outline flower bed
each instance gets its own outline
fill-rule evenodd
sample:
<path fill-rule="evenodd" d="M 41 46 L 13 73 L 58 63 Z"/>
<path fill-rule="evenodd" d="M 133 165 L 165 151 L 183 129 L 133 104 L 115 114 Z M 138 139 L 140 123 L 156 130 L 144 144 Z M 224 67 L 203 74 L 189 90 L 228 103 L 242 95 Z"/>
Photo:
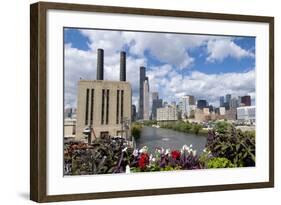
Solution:
<path fill-rule="evenodd" d="M 159 148 L 150 151 L 146 146 L 141 149 L 133 149 L 130 143 L 124 139 L 120 138 L 109 138 L 97 139 L 90 145 L 80 142 L 76 142 L 66 143 L 64 149 L 64 175 L 102 174 L 119 173 L 143 172 L 181 170 L 187 170 L 213 168 L 225 168 L 242 167 L 255 166 L 255 138 L 253 133 L 243 132 L 236 130 L 233 126 L 223 124 L 209 131 L 206 147 L 203 153 L 199 157 L 196 153 L 196 150 L 192 150 L 192 145 L 185 145 L 179 150 L 174 150 Z"/>

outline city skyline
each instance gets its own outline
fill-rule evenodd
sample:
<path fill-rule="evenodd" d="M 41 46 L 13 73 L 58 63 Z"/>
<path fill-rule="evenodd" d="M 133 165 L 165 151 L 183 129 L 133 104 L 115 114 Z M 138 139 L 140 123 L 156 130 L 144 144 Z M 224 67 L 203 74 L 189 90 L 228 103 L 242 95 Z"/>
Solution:
<path fill-rule="evenodd" d="M 127 79 L 132 85 L 133 94 L 132 98 L 132 102 L 138 109 L 139 91 L 139 66 L 145 66 L 147 70 L 146 74 L 149 79 L 150 92 L 158 92 L 161 99 L 170 102 L 179 100 L 183 95 L 192 95 L 199 99 L 205 99 L 211 104 L 215 106 L 219 106 L 219 97 L 224 96 L 229 93 L 235 96 L 239 96 L 250 95 L 254 105 L 255 97 L 255 38 L 249 37 L 238 37 L 212 36 L 181 34 L 113 31 L 93 30 L 66 29 L 64 34 L 65 44 L 65 107 L 76 107 L 77 83 L 80 78 L 87 80 L 91 80 L 95 79 L 96 61 L 96 53 L 97 48 L 103 48 L 105 59 L 105 79 L 116 80 L 119 78 L 119 51 L 125 51 L 127 55 Z"/>

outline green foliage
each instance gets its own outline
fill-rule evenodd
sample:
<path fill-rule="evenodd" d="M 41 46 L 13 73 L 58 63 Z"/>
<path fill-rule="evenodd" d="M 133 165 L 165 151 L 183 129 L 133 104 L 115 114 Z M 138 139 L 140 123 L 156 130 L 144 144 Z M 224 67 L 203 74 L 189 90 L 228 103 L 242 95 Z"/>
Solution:
<path fill-rule="evenodd" d="M 160 171 L 170 171 L 179 170 L 182 168 L 178 166 L 177 167 L 167 166 L 163 168 L 160 168 Z"/>
<path fill-rule="evenodd" d="M 200 130 L 202 129 L 202 125 L 198 124 L 194 124 L 193 126 L 193 130 L 196 135 L 198 135 Z"/>
<path fill-rule="evenodd" d="M 207 143 L 206 147 L 211 153 L 215 157 L 220 157 L 229 159 L 236 167 L 242 167 L 255 166 L 255 134 L 252 132 L 242 132 L 241 130 L 237 130 L 233 125 L 222 122 L 223 123 L 218 123 L 213 131 L 210 131 L 207 139 Z"/>
<path fill-rule="evenodd" d="M 224 134 L 225 133 L 231 128 L 231 124 L 228 123 L 224 121 L 220 121 L 216 123 L 214 129 L 216 132 Z"/>
<path fill-rule="evenodd" d="M 157 121 L 155 120 L 145 120 L 144 122 L 143 120 L 143 125 L 146 126 L 152 126 L 153 124 L 157 124 Z"/>
<path fill-rule="evenodd" d="M 83 143 L 74 144 L 70 144 L 65 147 L 65 156 L 68 156 L 67 158 L 65 157 L 65 163 L 71 164 L 71 171 L 65 174 L 79 175 L 88 174 L 99 174 L 116 173 L 125 172 L 126 167 L 129 163 L 129 158 L 133 151 L 131 148 L 127 148 L 126 151 L 123 151 L 126 146 L 124 139 L 120 138 L 113 139 L 108 137 L 109 138 L 99 138 L 94 141 L 91 145 L 87 145 L 83 147 L 79 146 Z"/>
<path fill-rule="evenodd" d="M 195 133 L 197 136 L 200 132 L 200 134 L 207 134 L 205 130 L 204 132 L 202 128 L 202 125 L 194 123 L 192 123 L 181 121 L 175 121 L 177 122 L 173 122 L 165 123 L 161 124 L 161 128 L 170 129 L 181 132 L 190 133 Z"/>
<path fill-rule="evenodd" d="M 131 130 L 133 138 L 134 136 L 136 140 L 137 139 L 140 138 L 141 134 L 141 132 L 142 126 L 140 125 L 133 125 Z"/>
<path fill-rule="evenodd" d="M 212 158 L 207 161 L 207 168 L 231 168 L 235 167 L 233 163 L 232 165 L 232 162 L 226 158 L 216 157 L 218 158 Z"/>

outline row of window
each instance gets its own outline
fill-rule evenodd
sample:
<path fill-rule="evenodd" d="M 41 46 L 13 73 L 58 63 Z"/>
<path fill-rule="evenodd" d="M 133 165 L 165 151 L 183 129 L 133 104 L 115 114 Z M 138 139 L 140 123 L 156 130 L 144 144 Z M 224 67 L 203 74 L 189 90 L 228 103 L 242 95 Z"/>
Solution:
<path fill-rule="evenodd" d="M 109 122 L 109 110 L 110 94 L 110 90 L 108 89 L 102 89 L 102 94 L 101 101 L 102 99 L 101 116 L 101 124 L 108 124 Z M 90 124 L 94 123 L 93 122 L 94 106 L 94 89 L 86 89 L 86 100 L 85 119 L 85 125 L 88 125 L 89 119 L 88 121 L 89 105 L 89 99 L 91 96 L 90 105 Z M 116 124 L 122 123 L 120 119 L 123 119 L 124 107 L 124 90 L 117 90 L 116 109 Z M 90 96 L 90 92 L 91 90 L 91 94 Z"/>

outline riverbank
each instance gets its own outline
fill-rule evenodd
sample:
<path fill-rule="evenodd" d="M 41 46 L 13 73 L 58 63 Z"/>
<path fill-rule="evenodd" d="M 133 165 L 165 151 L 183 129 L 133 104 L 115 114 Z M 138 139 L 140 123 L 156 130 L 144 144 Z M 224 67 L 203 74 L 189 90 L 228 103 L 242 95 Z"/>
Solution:
<path fill-rule="evenodd" d="M 160 127 L 166 129 L 170 129 L 176 131 L 185 133 L 189 134 L 193 134 L 203 136 L 207 136 L 208 134 L 208 129 L 204 129 L 202 125 L 196 123 L 192 123 L 180 121 L 175 121 L 177 122 L 171 122 L 159 123 Z"/>
<path fill-rule="evenodd" d="M 207 140 L 206 136 L 196 135 L 192 133 L 186 133 L 177 131 L 170 129 L 160 128 L 156 128 L 147 126 L 143 126 L 141 130 L 141 136 L 137 139 L 136 140 L 136 145 L 139 149 L 143 147 L 144 146 L 148 146 L 149 150 L 153 150 L 156 148 L 162 147 L 166 149 L 181 149 L 183 145 L 192 145 L 195 151 L 196 149 L 198 153 L 201 153 L 203 150 Z"/>

